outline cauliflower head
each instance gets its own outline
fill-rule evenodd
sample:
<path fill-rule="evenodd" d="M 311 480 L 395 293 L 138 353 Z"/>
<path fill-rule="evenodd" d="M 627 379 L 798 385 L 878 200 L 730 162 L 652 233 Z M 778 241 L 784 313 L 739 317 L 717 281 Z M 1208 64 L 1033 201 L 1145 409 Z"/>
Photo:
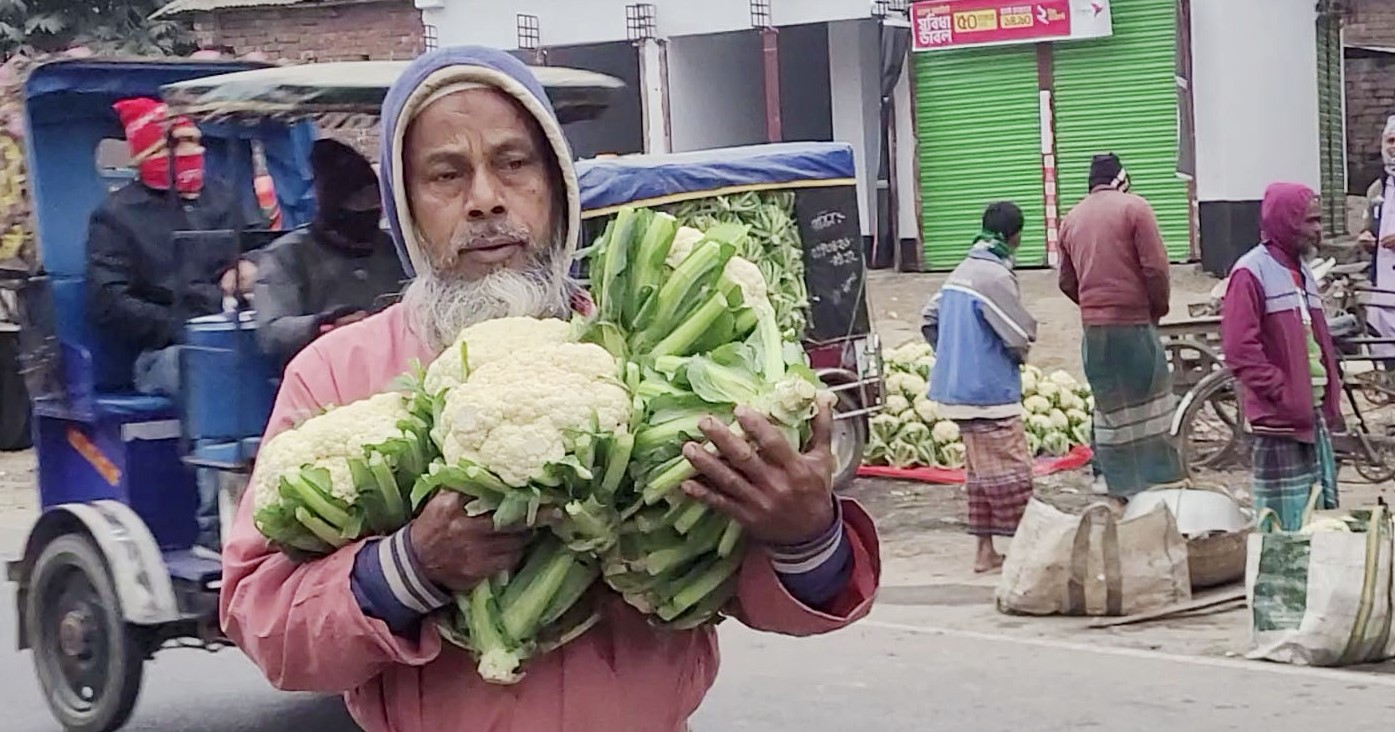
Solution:
<path fill-rule="evenodd" d="M 671 244 L 665 263 L 670 267 L 675 268 L 685 260 L 705 237 L 704 232 L 692 227 L 683 226 L 678 229 Z"/>
<path fill-rule="evenodd" d="M 590 431 L 594 425 L 602 432 L 612 433 L 624 430 L 631 420 L 632 398 L 617 378 L 620 367 L 615 358 L 598 344 L 556 343 L 549 346 L 516 350 L 506 359 L 485 363 L 471 372 L 468 380 L 448 391 L 438 424 L 442 453 L 448 465 L 464 459 L 487 468 L 510 486 L 523 487 L 546 467 L 566 458 L 570 433 Z"/>
<path fill-rule="evenodd" d="M 359 493 L 350 474 L 348 458 L 363 456 L 364 449 L 405 435 L 398 423 L 409 416 L 407 396 L 399 393 L 387 392 L 331 409 L 273 437 L 260 448 L 252 481 L 255 506 L 258 510 L 274 505 L 279 499 L 280 478 L 287 473 L 311 465 L 323 468 L 330 473 L 332 496 L 352 505 Z"/>
<path fill-rule="evenodd" d="M 723 269 L 723 277 L 736 285 L 742 293 L 742 302 L 748 307 L 773 309 L 769 301 L 769 288 L 767 280 L 759 267 L 749 260 L 739 256 L 732 256 Z M 666 258 L 666 264 L 671 268 L 677 268 L 705 238 L 705 233 L 695 228 L 684 226 L 677 230 Z"/>
<path fill-rule="evenodd" d="M 428 367 L 424 381 L 426 393 L 433 395 L 462 383 L 466 375 L 462 358 L 462 342 L 468 354 L 469 368 L 472 372 L 488 364 L 509 359 L 520 350 L 543 347 L 573 340 L 570 322 L 557 319 L 541 319 L 525 317 L 509 317 L 483 321 L 464 329 L 452 344 Z"/>

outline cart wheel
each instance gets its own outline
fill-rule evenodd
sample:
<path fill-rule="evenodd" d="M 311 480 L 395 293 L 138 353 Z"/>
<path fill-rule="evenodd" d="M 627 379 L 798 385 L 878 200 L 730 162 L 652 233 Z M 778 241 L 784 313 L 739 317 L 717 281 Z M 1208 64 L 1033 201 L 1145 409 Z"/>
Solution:
<path fill-rule="evenodd" d="M 867 438 L 867 420 L 862 416 L 843 419 L 836 419 L 833 426 L 831 446 L 835 461 L 833 484 L 835 490 L 842 490 L 851 487 L 863 459 Z M 835 414 L 855 411 L 861 408 L 858 400 L 846 392 L 838 393 L 838 399 L 835 405 Z"/>
<path fill-rule="evenodd" d="M 1224 368 L 1224 364 L 1219 354 L 1208 345 L 1192 339 L 1182 339 L 1168 342 L 1164 346 L 1165 353 L 1173 384 L 1174 392 L 1180 395 L 1195 387 L 1209 375 Z"/>
<path fill-rule="evenodd" d="M 1361 477 L 1372 484 L 1380 484 L 1395 478 L 1395 449 L 1383 440 L 1373 439 L 1365 440 L 1366 446 L 1359 445 L 1349 457 L 1354 468 Z M 1369 445 L 1369 452 L 1365 447 Z"/>
<path fill-rule="evenodd" d="M 69 533 L 55 539 L 44 548 L 33 568 L 26 602 L 27 636 L 41 687 L 54 717 L 70 732 L 110 732 L 124 725 L 133 710 L 142 681 L 144 650 L 134 629 L 124 622 L 120 602 L 102 554 L 88 537 Z"/>
<path fill-rule="evenodd" d="M 1244 422 L 1236 379 L 1229 372 L 1219 372 L 1205 379 L 1186 395 L 1181 403 L 1180 432 L 1177 446 L 1186 470 L 1193 474 L 1199 468 L 1218 469 L 1249 464 L 1248 441 L 1243 428 Z"/>

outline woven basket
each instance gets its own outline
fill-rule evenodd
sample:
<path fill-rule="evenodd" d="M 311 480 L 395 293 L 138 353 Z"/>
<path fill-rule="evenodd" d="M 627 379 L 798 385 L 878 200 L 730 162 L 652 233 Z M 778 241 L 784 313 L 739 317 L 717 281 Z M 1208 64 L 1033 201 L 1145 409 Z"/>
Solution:
<path fill-rule="evenodd" d="M 1234 583 L 1243 579 L 1246 569 L 1248 529 L 1202 537 L 1188 540 L 1189 567 L 1193 591 Z"/>

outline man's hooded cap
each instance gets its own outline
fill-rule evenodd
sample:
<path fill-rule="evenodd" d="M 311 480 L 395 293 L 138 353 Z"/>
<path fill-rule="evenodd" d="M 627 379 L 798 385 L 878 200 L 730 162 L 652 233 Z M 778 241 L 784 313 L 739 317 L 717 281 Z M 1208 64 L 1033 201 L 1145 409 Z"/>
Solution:
<path fill-rule="evenodd" d="M 392 235 L 407 275 L 414 277 L 418 271 L 429 267 L 408 205 L 404 177 L 404 141 L 410 124 L 429 104 L 450 93 L 481 87 L 495 88 L 512 98 L 537 121 L 558 165 L 566 205 L 564 247 L 558 254 L 569 261 L 576 251 L 580 232 L 580 194 L 570 148 L 544 89 L 525 64 L 507 53 L 483 47 L 466 46 L 435 50 L 417 58 L 393 84 L 383 103 L 381 165 L 384 208 Z"/>
<path fill-rule="evenodd" d="M 326 138 L 315 141 L 311 151 L 310 163 L 313 173 L 317 200 L 322 211 L 327 212 L 347 207 L 357 210 L 365 210 L 364 191 L 369 189 L 375 198 L 378 194 L 378 179 L 367 159 L 355 149 L 339 141 Z"/>

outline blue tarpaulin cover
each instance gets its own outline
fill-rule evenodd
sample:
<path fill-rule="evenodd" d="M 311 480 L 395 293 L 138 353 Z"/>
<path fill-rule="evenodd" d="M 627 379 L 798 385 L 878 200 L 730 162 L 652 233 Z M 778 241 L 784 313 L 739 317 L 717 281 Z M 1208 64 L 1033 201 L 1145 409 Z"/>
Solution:
<path fill-rule="evenodd" d="M 780 143 L 661 155 L 635 155 L 590 159 L 577 163 L 583 209 L 587 216 L 602 215 L 616 207 L 634 204 L 651 205 L 746 190 L 814 185 L 851 184 L 856 175 L 852 147 L 842 143 L 817 142 L 813 143 Z"/>

